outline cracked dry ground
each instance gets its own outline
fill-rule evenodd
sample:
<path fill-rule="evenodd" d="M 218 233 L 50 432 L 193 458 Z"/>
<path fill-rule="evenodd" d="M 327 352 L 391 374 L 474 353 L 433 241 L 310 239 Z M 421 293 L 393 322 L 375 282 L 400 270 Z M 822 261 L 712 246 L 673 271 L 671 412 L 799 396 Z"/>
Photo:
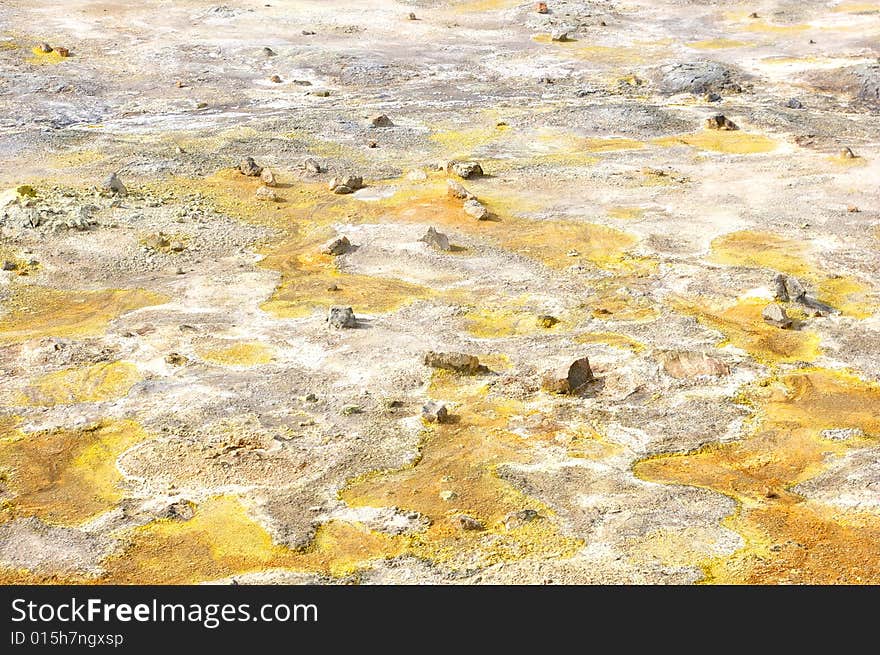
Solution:
<path fill-rule="evenodd" d="M 110 2 L 14 0 L 0 4 L 0 377 L 0 581 L 13 582 L 184 583 L 209 581 L 363 583 L 880 583 L 880 47 L 880 5 L 876 2 L 595 2 L 553 1 L 544 15 L 530 3 L 503 1 L 244 1 Z M 794 323 L 786 330 L 762 320 L 778 274 L 795 276 L 827 312 L 782 302 Z M 574 396 L 543 392 L 543 371 L 587 356 L 597 379 Z M 478 160 L 485 175 L 457 180 L 485 206 L 490 220 L 476 220 L 447 190 L 446 161 Z M 429 350 L 475 354 L 487 370 L 470 375 L 427 368 L 422 357 Z M 275 174 L 274 200 L 256 197 L 262 180 L 238 172 L 248 155 Z M 325 319 L 332 304 L 353 307 L 357 329 L 330 329 Z M 328 190 L 331 177 L 362 175 L 365 187 L 345 196 Z M 447 405 L 449 422 L 425 423 L 421 408 L 431 400 Z M 430 226 L 449 236 L 450 250 L 434 250 L 421 240 Z M 321 253 L 322 243 L 344 235 L 354 247 L 337 256 Z M 126 196 L 101 189 L 114 170 L 127 188 Z M 706 120 L 720 113 L 739 129 L 709 130 Z M 393 126 L 371 127 L 376 114 L 387 114 Z"/>

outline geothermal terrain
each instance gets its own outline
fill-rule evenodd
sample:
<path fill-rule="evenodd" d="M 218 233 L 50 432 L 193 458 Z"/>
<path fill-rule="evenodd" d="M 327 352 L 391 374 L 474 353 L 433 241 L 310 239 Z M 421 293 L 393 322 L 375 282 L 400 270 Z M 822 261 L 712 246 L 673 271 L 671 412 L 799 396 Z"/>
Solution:
<path fill-rule="evenodd" d="M 5 0 L 0 6 L 0 576 L 3 583 L 879 583 L 880 568 L 880 3 L 825 0 L 731 2 L 632 0 L 522 2 L 499 0 L 197 0 L 107 1 Z"/>

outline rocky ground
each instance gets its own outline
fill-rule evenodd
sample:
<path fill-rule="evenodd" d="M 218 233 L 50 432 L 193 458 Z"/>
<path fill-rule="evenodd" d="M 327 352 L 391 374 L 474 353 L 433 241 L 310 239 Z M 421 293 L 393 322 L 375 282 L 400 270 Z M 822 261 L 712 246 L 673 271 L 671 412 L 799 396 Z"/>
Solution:
<path fill-rule="evenodd" d="M 506 0 L 134 2 L 11 0 L 0 8 L 0 581 L 11 582 L 182 583 L 879 583 L 880 528 L 880 2 L 573 1 L 519 2 Z"/>

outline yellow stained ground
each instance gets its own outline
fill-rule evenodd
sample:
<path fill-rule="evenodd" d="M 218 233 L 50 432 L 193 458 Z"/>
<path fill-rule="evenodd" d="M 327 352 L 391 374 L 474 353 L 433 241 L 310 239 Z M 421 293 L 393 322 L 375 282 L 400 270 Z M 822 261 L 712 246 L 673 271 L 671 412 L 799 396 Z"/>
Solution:
<path fill-rule="evenodd" d="M 123 397 L 128 393 L 132 386 L 142 379 L 136 366 L 129 362 L 110 362 L 59 371 L 45 375 L 32 381 L 21 394 L 18 402 L 25 405 L 48 406 L 87 402 L 99 402 Z"/>
<path fill-rule="evenodd" d="M 15 496 L 3 506 L 0 520 L 34 515 L 52 524 L 75 525 L 113 507 L 123 497 L 117 485 L 123 479 L 115 466 L 116 458 L 129 448 L 147 437 L 138 424 L 128 420 L 105 421 L 79 429 L 61 429 L 30 433 L 14 432 L 0 440 L 0 465 Z"/>
<path fill-rule="evenodd" d="M 756 231 L 741 231 L 720 236 L 712 241 L 710 260 L 723 264 L 767 269 L 797 276 L 814 285 L 819 300 L 839 310 L 846 315 L 860 319 L 871 317 L 878 309 L 877 291 L 851 277 L 834 275 L 809 264 L 809 256 L 813 249 L 810 243 L 790 239 L 773 233 Z"/>
<path fill-rule="evenodd" d="M 248 367 L 271 363 L 274 357 L 274 349 L 266 344 L 255 342 L 239 342 L 226 346 L 221 346 L 197 351 L 200 357 L 209 362 L 225 366 Z"/>
<path fill-rule="evenodd" d="M 702 150 L 738 155 L 766 153 L 774 150 L 779 146 L 776 141 L 765 135 L 738 130 L 733 131 L 705 129 L 699 132 L 658 138 L 653 140 L 656 145 L 667 146 L 687 145 Z"/>
<path fill-rule="evenodd" d="M 0 344 L 18 343 L 31 339 L 46 337 L 83 337 L 101 335 L 111 320 L 129 311 L 152 305 L 162 304 L 168 301 L 166 297 L 156 293 L 139 289 L 110 289 L 98 291 L 63 291 L 40 286 L 19 285 L 14 290 L 11 298 L 3 302 L 4 313 L 0 319 Z"/>
<path fill-rule="evenodd" d="M 704 487 L 728 495 L 739 503 L 737 512 L 722 523 L 740 534 L 747 545 L 732 555 L 701 562 L 709 582 L 759 584 L 790 583 L 880 583 L 880 561 L 877 546 L 880 535 L 880 519 L 875 515 L 841 512 L 818 503 L 808 501 L 790 491 L 792 486 L 816 476 L 833 460 L 849 450 L 876 444 L 880 434 L 880 387 L 845 372 L 809 368 L 755 384 L 744 391 L 741 400 L 754 408 L 755 414 L 743 440 L 725 444 L 713 444 L 688 454 L 664 455 L 644 460 L 633 467 L 637 476 L 648 481 Z M 860 428 L 866 435 L 842 443 L 821 438 L 822 430 L 834 428 Z"/>

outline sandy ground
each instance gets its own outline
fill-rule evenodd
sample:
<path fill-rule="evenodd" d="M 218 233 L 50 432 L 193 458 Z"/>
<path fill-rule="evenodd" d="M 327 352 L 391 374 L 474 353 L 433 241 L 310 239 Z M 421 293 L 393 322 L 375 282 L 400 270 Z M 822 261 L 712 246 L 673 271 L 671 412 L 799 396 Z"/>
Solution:
<path fill-rule="evenodd" d="M 875 583 L 880 582 L 880 128 L 880 2 L 548 2 L 549 14 L 514 1 L 90 1 L 11 0 L 0 5 L 0 575 L 4 582 L 186 583 Z M 567 395 L 542 389 L 544 374 L 587 356 L 595 379 Z M 426 351 L 473 354 L 484 367 L 463 373 L 425 365 Z M 330 306 L 352 307 L 357 324 L 345 329 L 327 325 Z M 454 179 L 481 203 L 482 221 L 447 190 Z M 478 161 L 484 174 L 461 179 L 449 161 Z M 342 195 L 329 188 L 345 176 L 363 177 L 363 188 Z M 792 321 L 783 329 L 761 315 L 776 302 Z M 422 239 L 430 227 L 446 235 L 450 249 L 434 249 Z M 271 173 L 263 179 L 240 172 L 246 156 Z M 423 406 L 445 404 L 445 422 L 423 419 Z M 340 254 L 325 254 L 323 244 L 344 235 L 350 246 Z M 790 297 L 776 297 L 778 275 L 788 276 Z M 126 191 L 104 188 L 114 171 Z M 711 129 L 720 114 L 737 129 Z"/>

